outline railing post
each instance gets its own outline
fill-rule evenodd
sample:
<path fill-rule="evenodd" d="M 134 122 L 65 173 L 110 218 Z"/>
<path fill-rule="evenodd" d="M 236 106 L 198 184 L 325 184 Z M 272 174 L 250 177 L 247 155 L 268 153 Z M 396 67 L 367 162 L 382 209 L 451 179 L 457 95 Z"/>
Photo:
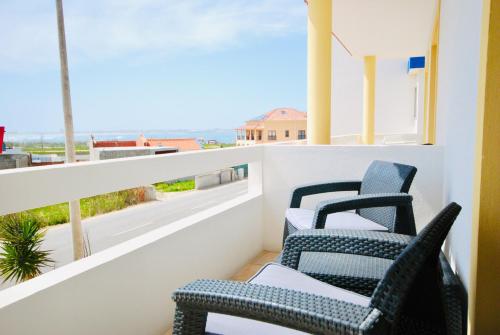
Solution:
<path fill-rule="evenodd" d="M 258 194 L 262 193 L 263 182 L 262 161 L 257 161 L 255 162 L 249 162 L 248 165 L 248 193 L 251 194 Z"/>

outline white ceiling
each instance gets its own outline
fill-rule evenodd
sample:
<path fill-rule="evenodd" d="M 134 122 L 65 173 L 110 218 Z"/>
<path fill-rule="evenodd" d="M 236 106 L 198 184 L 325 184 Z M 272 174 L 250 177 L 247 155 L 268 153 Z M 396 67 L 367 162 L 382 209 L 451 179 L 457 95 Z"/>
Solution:
<path fill-rule="evenodd" d="M 402 58 L 413 56 L 425 55 L 431 38 L 437 0 L 333 0 L 333 30 L 353 55 L 357 57 L 362 57 L 366 55 L 375 55 L 381 58 Z"/>

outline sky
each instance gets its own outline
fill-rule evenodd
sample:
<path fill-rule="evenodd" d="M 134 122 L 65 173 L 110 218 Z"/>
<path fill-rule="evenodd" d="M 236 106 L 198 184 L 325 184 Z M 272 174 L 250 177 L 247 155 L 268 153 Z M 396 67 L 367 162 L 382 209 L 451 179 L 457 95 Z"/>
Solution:
<path fill-rule="evenodd" d="M 244 121 L 278 107 L 292 107 L 305 111 L 306 100 L 306 7 L 301 0 L 103 0 L 96 1 L 64 0 L 64 6 L 74 124 L 76 131 L 197 129 L 234 128 L 242 125 Z M 63 130 L 63 124 L 55 0 L 0 1 L 0 123 L 10 132 L 49 132 Z"/>

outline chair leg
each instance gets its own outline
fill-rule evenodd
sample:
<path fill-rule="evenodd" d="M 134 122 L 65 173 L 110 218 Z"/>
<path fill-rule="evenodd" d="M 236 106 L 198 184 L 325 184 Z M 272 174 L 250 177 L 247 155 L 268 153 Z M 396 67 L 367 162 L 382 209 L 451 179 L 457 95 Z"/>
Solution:
<path fill-rule="evenodd" d="M 175 317 L 173 331 L 173 335 L 198 335 L 205 334 L 206 323 L 207 319 L 207 314 L 206 312 L 191 310 L 187 310 L 177 307 L 175 313 Z"/>
<path fill-rule="evenodd" d="M 288 238 L 289 233 L 288 228 L 288 222 L 289 221 L 285 220 L 283 236 L 282 244 L 283 248 L 285 243 L 287 236 Z"/>
<path fill-rule="evenodd" d="M 285 223 L 284 228 L 282 245 L 284 246 L 286 239 L 288 236 L 296 232 L 298 230 L 287 220 L 289 219 L 285 219 Z"/>

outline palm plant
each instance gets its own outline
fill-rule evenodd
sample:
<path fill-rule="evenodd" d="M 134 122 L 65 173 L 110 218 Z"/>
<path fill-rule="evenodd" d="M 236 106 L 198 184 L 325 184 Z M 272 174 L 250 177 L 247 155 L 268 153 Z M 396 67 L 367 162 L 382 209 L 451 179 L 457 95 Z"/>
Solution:
<path fill-rule="evenodd" d="M 0 274 L 4 279 L 4 281 L 13 280 L 16 282 L 22 282 L 40 275 L 42 267 L 53 265 L 53 261 L 49 256 L 51 251 L 44 251 L 40 249 L 45 234 L 40 225 L 33 217 L 23 214 L 12 214 L 4 217 L 1 222 L 0 227 L 0 241 L 2 250 L 0 253 Z"/>

